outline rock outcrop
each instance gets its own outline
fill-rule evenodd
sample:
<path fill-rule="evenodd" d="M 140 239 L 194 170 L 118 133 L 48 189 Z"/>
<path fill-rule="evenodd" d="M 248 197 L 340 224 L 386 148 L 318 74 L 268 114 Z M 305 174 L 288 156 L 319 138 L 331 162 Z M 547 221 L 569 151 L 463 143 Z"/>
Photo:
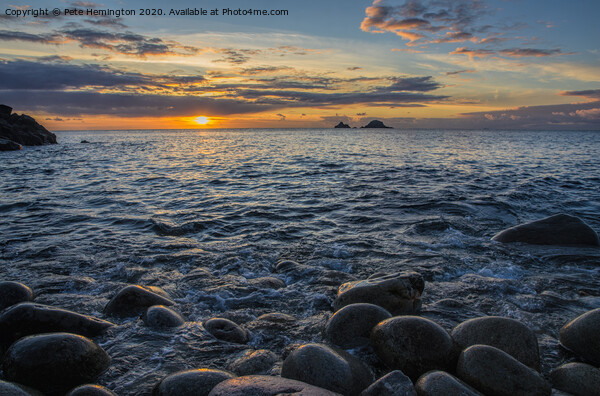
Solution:
<path fill-rule="evenodd" d="M 33 146 L 48 144 L 57 144 L 56 135 L 50 132 L 31 117 L 24 114 L 12 114 L 12 108 L 5 105 L 0 105 L 0 150 L 16 150 L 20 149 L 20 145 Z"/>
<path fill-rule="evenodd" d="M 391 127 L 386 126 L 382 121 L 376 120 L 372 120 L 365 126 L 360 127 L 363 128 L 386 128 L 391 129 Z"/>
<path fill-rule="evenodd" d="M 349 125 L 344 123 L 340 121 L 334 128 L 352 128 Z"/>

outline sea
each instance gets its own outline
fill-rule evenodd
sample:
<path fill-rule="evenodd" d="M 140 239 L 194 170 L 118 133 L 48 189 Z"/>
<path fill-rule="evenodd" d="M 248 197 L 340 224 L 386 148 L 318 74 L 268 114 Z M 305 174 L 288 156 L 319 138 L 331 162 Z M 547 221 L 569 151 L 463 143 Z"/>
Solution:
<path fill-rule="evenodd" d="M 159 380 L 178 370 L 208 367 L 226 369 L 248 350 L 267 349 L 281 357 L 298 344 L 323 341 L 323 332 L 339 284 L 375 274 L 414 270 L 426 280 L 421 314 L 449 330 L 464 320 L 490 314 L 520 319 L 538 335 L 543 374 L 574 357 L 558 345 L 558 330 L 568 321 L 589 310 L 600 307 L 600 249 L 496 243 L 490 239 L 506 227 L 560 213 L 575 215 L 600 232 L 600 132 L 560 131 L 293 129 L 237 129 L 227 130 L 57 131 L 58 144 L 0 153 L 0 280 L 16 280 L 32 287 L 39 302 L 114 321 L 118 325 L 94 340 L 110 354 L 113 363 L 96 381 L 120 395 L 148 395 Z M 160 287 L 169 294 L 187 323 L 175 329 L 153 330 L 137 317 L 123 319 L 107 318 L 102 310 L 111 297 L 128 284 Z M 249 331 L 249 343 L 240 345 L 217 340 L 204 330 L 202 322 L 213 317 L 229 318 Z M 299 262 L 302 272 L 278 273 L 273 269 L 282 259 Z M 282 288 L 265 287 L 257 278 L 276 277 L 287 284 Z M 351 351 L 383 372 L 367 349 Z M 269 313 L 280 313 L 272 323 L 258 318 Z"/>

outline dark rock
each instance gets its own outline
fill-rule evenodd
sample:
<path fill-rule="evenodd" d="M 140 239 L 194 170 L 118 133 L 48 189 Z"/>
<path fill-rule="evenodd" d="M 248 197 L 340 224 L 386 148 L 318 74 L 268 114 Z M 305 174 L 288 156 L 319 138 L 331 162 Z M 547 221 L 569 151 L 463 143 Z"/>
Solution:
<path fill-rule="evenodd" d="M 449 396 L 483 396 L 483 395 L 457 378 L 443 371 L 431 371 L 421 376 L 415 384 L 415 387 L 419 396 L 438 396 L 442 395 Z"/>
<path fill-rule="evenodd" d="M 248 341 L 248 336 L 246 331 L 238 325 L 232 321 L 224 318 L 211 318 L 204 323 L 204 328 L 215 337 L 221 340 L 243 344 Z"/>
<path fill-rule="evenodd" d="M 227 380 L 220 383 L 210 392 L 209 396 L 282 396 L 286 395 L 303 396 L 341 396 L 340 394 L 302 382 L 291 379 L 272 376 L 244 376 Z"/>
<path fill-rule="evenodd" d="M 360 127 L 363 128 L 390 128 L 392 127 L 385 126 L 384 123 L 378 120 L 371 120 L 366 126 Z"/>
<path fill-rule="evenodd" d="M 104 387 L 98 385 L 92 384 L 82 385 L 77 387 L 69 392 L 66 396 L 116 396 L 116 394 Z"/>
<path fill-rule="evenodd" d="M 90 142 L 86 140 L 81 140 L 80 143 L 85 144 L 89 144 Z"/>
<path fill-rule="evenodd" d="M 294 317 L 290 315 L 282 313 L 276 312 L 274 313 L 270 313 L 264 314 L 258 317 L 257 319 L 258 321 L 262 321 L 276 323 L 292 323 L 297 321 L 298 320 Z"/>
<path fill-rule="evenodd" d="M 133 316 L 142 314 L 147 308 L 156 305 L 163 305 L 170 306 L 176 304 L 170 298 L 156 293 L 157 288 L 144 287 L 137 285 L 130 285 L 122 289 L 109 301 L 103 311 L 108 315 L 122 317 Z"/>
<path fill-rule="evenodd" d="M 418 316 L 398 316 L 384 321 L 375 326 L 371 334 L 371 345 L 381 360 L 391 368 L 400 370 L 414 380 L 424 373 L 431 370 L 446 370 L 453 359 L 453 343 L 448 332 L 435 322 Z"/>
<path fill-rule="evenodd" d="M 458 377 L 484 394 L 490 396 L 512 396 L 516 395 L 529 396 L 545 396 L 552 393 L 551 387 L 538 372 L 523 364 L 505 352 L 488 345 L 474 345 L 463 351 L 459 358 L 456 370 Z"/>
<path fill-rule="evenodd" d="M 504 243 L 518 242 L 541 245 L 584 245 L 599 246 L 600 242 L 597 233 L 588 225 L 579 218 L 565 214 L 558 214 L 546 218 L 523 224 L 504 230 L 493 237 L 492 240 Z"/>
<path fill-rule="evenodd" d="M 391 317 L 390 313 L 382 307 L 376 305 L 364 303 L 349 304 L 336 312 L 328 321 L 325 328 L 325 339 L 331 343 L 345 349 L 363 345 L 368 345 L 370 341 L 370 334 L 372 329 L 380 322 Z"/>
<path fill-rule="evenodd" d="M 349 125 L 344 123 L 340 121 L 334 128 L 350 128 L 350 126 Z"/>
<path fill-rule="evenodd" d="M 0 395 L 5 396 L 45 396 L 41 392 L 25 386 L 18 384 L 4 381 L 0 380 Z"/>
<path fill-rule="evenodd" d="M 11 306 L 0 314 L 0 334 L 1 346 L 6 347 L 21 337 L 28 335 L 53 332 L 65 332 L 78 334 L 88 337 L 92 337 L 100 334 L 114 324 L 100 319 L 63 309 L 35 303 L 26 302 Z"/>
<path fill-rule="evenodd" d="M 287 378 L 294 379 L 346 395 L 357 395 L 374 381 L 374 377 L 370 369 L 356 357 L 340 349 L 334 349 L 322 344 L 305 344 L 290 353 L 284 361 L 282 367 L 281 376 Z"/>
<path fill-rule="evenodd" d="M 27 286 L 23 284 L 18 282 L 8 281 L 0 282 L 0 311 L 12 305 L 22 302 L 32 301 L 34 296 L 33 291 Z"/>
<path fill-rule="evenodd" d="M 361 392 L 360 396 L 418 396 L 410 379 L 399 370 L 395 370 L 382 377 L 367 388 Z"/>
<path fill-rule="evenodd" d="M 267 374 L 278 360 L 277 356 L 272 352 L 268 350 L 251 350 L 246 352 L 243 356 L 237 359 L 229 366 L 229 370 L 240 376 L 262 374 Z"/>
<path fill-rule="evenodd" d="M 559 340 L 562 345 L 576 354 L 597 366 L 600 366 L 600 307 L 586 313 L 576 318 L 562 327 L 559 333 Z"/>
<path fill-rule="evenodd" d="M 12 151 L 21 150 L 22 146 L 19 144 L 10 140 L 4 139 L 0 139 L 0 151 Z"/>
<path fill-rule="evenodd" d="M 95 378 L 109 367 L 110 358 L 103 349 L 89 339 L 78 335 L 66 333 L 50 333 L 25 337 L 14 343 L 5 354 L 2 364 L 4 376 L 8 380 L 27 385 L 40 390 L 49 395 L 61 395 L 78 385 L 92 382 Z"/>
<path fill-rule="evenodd" d="M 291 260 L 284 260 L 277 263 L 274 269 L 276 273 L 283 273 L 292 272 L 302 270 L 307 267 L 306 266 Z"/>
<path fill-rule="evenodd" d="M 582 363 L 567 363 L 553 370 L 550 374 L 553 387 L 576 396 L 600 396 L 600 370 L 593 366 Z"/>
<path fill-rule="evenodd" d="M 56 135 L 48 131 L 41 125 L 36 122 L 32 117 L 25 115 L 11 114 L 12 109 L 8 106 L 0 105 L 0 135 L 0 139 L 5 139 L 22 145 L 31 146 L 47 144 L 56 144 Z"/>
<path fill-rule="evenodd" d="M 503 317 L 488 316 L 468 320 L 460 324 L 453 329 L 451 333 L 452 338 L 460 351 L 465 349 L 470 346 L 478 344 L 489 345 L 504 351 L 518 360 L 522 363 L 534 369 L 539 371 L 540 363 L 538 344 L 535 334 L 524 324 L 514 319 Z"/>
<path fill-rule="evenodd" d="M 178 313 L 171 309 L 162 305 L 156 305 L 148 308 L 143 316 L 143 320 L 146 325 L 150 327 L 157 328 L 176 327 L 180 326 L 184 324 L 184 320 Z"/>
<path fill-rule="evenodd" d="M 286 287 L 285 282 L 277 278 L 273 277 L 261 277 L 259 278 L 249 279 L 248 282 L 251 285 L 264 289 L 278 289 Z"/>
<path fill-rule="evenodd" d="M 415 272 L 407 271 L 369 279 L 350 282 L 342 284 L 339 288 L 337 297 L 333 304 L 336 311 L 347 305 L 355 303 L 368 303 L 380 306 L 384 308 L 394 315 L 409 314 L 417 312 L 421 306 L 421 297 L 424 287 L 424 281 L 421 275 Z"/>
<path fill-rule="evenodd" d="M 204 369 L 198 369 L 182 371 L 171 374 L 158 383 L 153 390 L 152 396 L 207 396 L 217 384 L 230 379 L 235 378 L 234 374 L 223 370 L 203 368 Z"/>

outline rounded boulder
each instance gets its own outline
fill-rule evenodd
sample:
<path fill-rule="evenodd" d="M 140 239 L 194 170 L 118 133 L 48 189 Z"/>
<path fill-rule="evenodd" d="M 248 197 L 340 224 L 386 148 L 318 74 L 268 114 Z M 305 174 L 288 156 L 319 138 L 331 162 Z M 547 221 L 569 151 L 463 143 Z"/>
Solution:
<path fill-rule="evenodd" d="M 150 327 L 157 328 L 165 328 L 178 327 L 184 324 L 184 320 L 178 313 L 171 309 L 163 305 L 156 305 L 148 308 L 143 316 L 143 320 L 146 325 Z"/>
<path fill-rule="evenodd" d="M 482 394 L 457 378 L 446 372 L 442 371 L 430 371 L 419 378 L 415 384 L 415 387 L 419 396 L 432 396 L 449 395 L 472 396 L 483 396 Z"/>
<path fill-rule="evenodd" d="M 571 394 L 577 396 L 596 396 L 600 395 L 600 369 L 590 365 L 581 363 L 574 362 L 565 364 L 553 370 L 550 374 L 551 381 L 554 388 Z"/>
<path fill-rule="evenodd" d="M 240 376 L 262 374 L 267 374 L 278 360 L 277 356 L 272 352 L 268 350 L 252 350 L 244 353 L 244 355 L 234 361 L 229 367 L 231 371 Z"/>
<path fill-rule="evenodd" d="M 283 362 L 281 373 L 282 377 L 293 379 L 346 395 L 357 395 L 375 380 L 370 369 L 356 357 L 342 350 L 334 349 L 322 344 L 305 344 L 291 352 Z"/>
<path fill-rule="evenodd" d="M 349 304 L 336 312 L 328 321 L 325 328 L 325 339 L 329 342 L 342 348 L 351 348 L 369 344 L 371 330 L 379 323 L 391 317 L 390 313 L 382 307 L 376 305 L 364 303 Z"/>
<path fill-rule="evenodd" d="M 116 394 L 104 387 L 98 385 L 92 384 L 87 384 L 76 387 L 65 395 L 67 396 L 116 396 Z"/>
<path fill-rule="evenodd" d="M 414 316 L 401 316 L 388 319 L 380 323 L 371 332 L 371 344 L 374 350 L 381 360 L 391 368 L 400 370 L 414 380 L 424 373 L 431 370 L 445 370 L 450 364 L 453 358 L 453 342 L 447 331 L 435 322 L 425 318 Z"/>
<path fill-rule="evenodd" d="M 224 318 L 212 318 L 204 322 L 204 328 L 211 334 L 218 339 L 230 342 L 244 344 L 248 341 L 247 331 L 232 321 Z"/>
<path fill-rule="evenodd" d="M 540 369 L 540 361 L 537 337 L 526 325 L 514 319 L 504 317 L 488 316 L 468 320 L 456 326 L 451 332 L 451 336 L 459 349 L 461 351 L 470 346 L 480 344 L 493 346 L 507 353 L 526 365 L 536 370 Z"/>
<path fill-rule="evenodd" d="M 40 392 L 28 387 L 22 385 L 0 380 L 0 395 L 5 396 L 45 396 Z"/>
<path fill-rule="evenodd" d="M 32 301 L 34 297 L 33 291 L 27 286 L 23 284 L 18 282 L 8 281 L 0 282 L 0 311 L 8 307 L 18 303 L 23 302 Z"/>
<path fill-rule="evenodd" d="M 223 370 L 203 368 L 203 369 L 186 370 L 174 373 L 166 377 L 157 384 L 153 390 L 152 396 L 207 396 L 215 386 L 223 381 L 235 378 L 234 374 Z"/>
<path fill-rule="evenodd" d="M 361 392 L 360 396 L 417 396 L 415 388 L 411 380 L 399 370 L 395 370 L 382 377 L 367 388 Z"/>
<path fill-rule="evenodd" d="M 562 345 L 579 356 L 600 367 L 600 307 L 577 317 L 562 327 L 559 333 L 559 340 Z"/>
<path fill-rule="evenodd" d="M 110 366 L 110 358 L 102 348 L 92 341 L 82 336 L 66 333 L 50 333 L 25 337 L 14 343 L 5 354 L 2 364 L 4 375 L 8 380 L 33 387 L 51 395 L 62 394 L 79 385 L 91 382 Z"/>
<path fill-rule="evenodd" d="M 209 396 L 278 396 L 283 395 L 306 396 L 341 396 L 340 394 L 296 380 L 273 376 L 253 375 L 255 376 L 243 376 L 227 380 L 220 383 L 210 392 Z"/>

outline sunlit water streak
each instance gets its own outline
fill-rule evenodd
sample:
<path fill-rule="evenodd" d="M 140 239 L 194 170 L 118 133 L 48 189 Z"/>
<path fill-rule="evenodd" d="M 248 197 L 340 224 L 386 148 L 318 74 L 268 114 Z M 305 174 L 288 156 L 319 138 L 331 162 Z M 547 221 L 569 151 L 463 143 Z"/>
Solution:
<path fill-rule="evenodd" d="M 507 226 L 561 212 L 577 215 L 600 231 L 600 134 L 591 132 L 329 130 L 228 130 L 196 131 L 58 132 L 59 144 L 0 153 L 0 278 L 24 282 L 35 289 L 38 301 L 101 317 L 103 306 L 116 291 L 127 283 L 162 286 L 176 301 L 188 324 L 174 331 L 149 330 L 137 319 L 117 322 L 123 324 L 97 340 L 114 359 L 110 369 L 99 380 L 121 395 L 146 394 L 156 381 L 172 371 L 208 366 L 224 368 L 247 348 L 260 346 L 280 354 L 287 343 L 319 341 L 338 284 L 380 271 L 418 270 L 427 279 L 423 313 L 449 329 L 466 318 L 484 315 L 504 315 L 522 320 L 539 335 L 544 373 L 567 358 L 557 347 L 557 331 L 567 320 L 600 305 L 600 255 L 597 249 L 513 247 L 490 242 L 490 237 Z M 250 347 L 218 342 L 204 332 L 200 322 L 212 316 L 227 316 L 251 329 Z M 268 330 L 256 324 L 258 315 L 278 311 L 295 316 L 299 322 Z M 272 273 L 274 265 L 281 259 L 292 259 L 308 266 L 304 274 L 293 276 Z M 257 287 L 249 279 L 273 275 L 287 282 L 286 289 L 274 290 Z M 197 268 L 207 269 L 215 277 L 208 279 Z"/>

